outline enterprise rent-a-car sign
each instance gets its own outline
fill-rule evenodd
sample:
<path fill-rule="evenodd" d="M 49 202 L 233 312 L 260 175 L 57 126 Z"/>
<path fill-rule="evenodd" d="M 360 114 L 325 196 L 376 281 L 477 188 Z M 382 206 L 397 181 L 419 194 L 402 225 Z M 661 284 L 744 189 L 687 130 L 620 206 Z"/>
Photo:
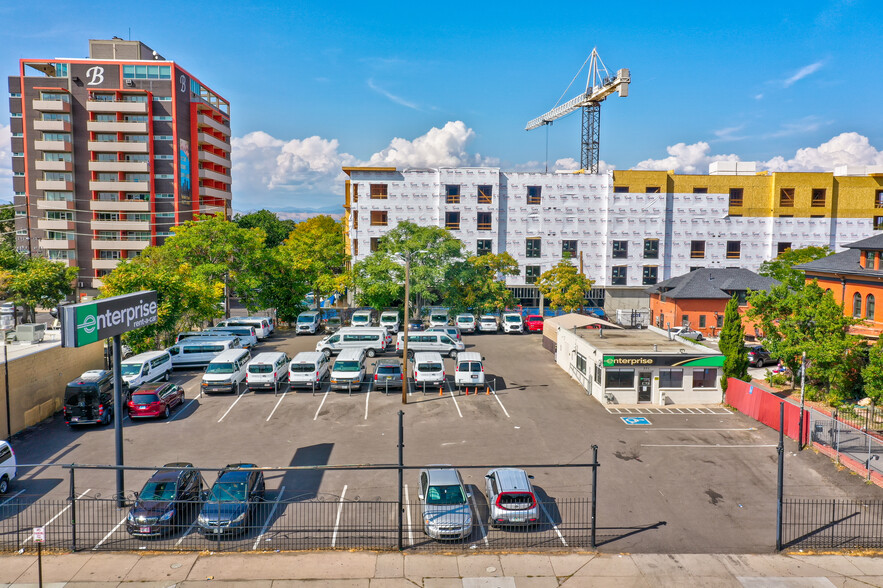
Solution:
<path fill-rule="evenodd" d="M 143 291 L 135 293 L 71 305 L 64 305 L 57 307 L 61 326 L 63 347 L 78 347 L 155 323 L 158 319 L 156 291 Z"/>

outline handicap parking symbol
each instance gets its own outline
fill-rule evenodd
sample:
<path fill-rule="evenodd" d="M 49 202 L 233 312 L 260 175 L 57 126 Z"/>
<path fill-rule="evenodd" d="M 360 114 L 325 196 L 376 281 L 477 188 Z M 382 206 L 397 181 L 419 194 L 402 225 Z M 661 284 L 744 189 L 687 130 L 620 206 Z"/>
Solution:
<path fill-rule="evenodd" d="M 648 418 L 644 417 L 620 417 L 625 424 L 630 425 L 652 425 Z"/>

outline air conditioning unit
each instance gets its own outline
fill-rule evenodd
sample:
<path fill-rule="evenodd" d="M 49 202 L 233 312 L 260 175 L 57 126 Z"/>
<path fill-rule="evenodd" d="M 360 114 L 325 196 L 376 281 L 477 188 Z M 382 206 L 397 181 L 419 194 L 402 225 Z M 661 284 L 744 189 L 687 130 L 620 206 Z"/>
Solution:
<path fill-rule="evenodd" d="M 85 286 L 85 282 L 79 281 L 78 283 L 78 287 L 80 288 L 84 288 Z"/>
<path fill-rule="evenodd" d="M 126 79 L 125 84 L 128 86 L 133 87 L 134 85 L 134 80 L 130 79 Z"/>

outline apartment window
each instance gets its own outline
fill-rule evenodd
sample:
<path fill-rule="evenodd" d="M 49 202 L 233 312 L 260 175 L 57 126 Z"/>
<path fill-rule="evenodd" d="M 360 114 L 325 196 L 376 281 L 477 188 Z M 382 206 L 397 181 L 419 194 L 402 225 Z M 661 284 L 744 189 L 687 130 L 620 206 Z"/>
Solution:
<path fill-rule="evenodd" d="M 353 229 L 356 230 L 358 229 L 359 221 L 359 217 L 357 213 L 353 215 Z"/>
<path fill-rule="evenodd" d="M 646 193 L 660 193 L 660 191 L 661 191 L 659 186 L 650 186 L 646 187 Z"/>
<path fill-rule="evenodd" d="M 706 326 L 706 315 L 702 314 L 700 315 L 699 316 L 699 328 L 705 328 Z"/>
<path fill-rule="evenodd" d="M 72 192 L 50 191 L 44 192 L 44 199 L 48 201 L 66 201 L 71 202 L 74 200 Z"/>
<path fill-rule="evenodd" d="M 150 222 L 150 213 L 127 213 L 125 220 L 131 222 Z M 156 217 L 166 217 L 173 218 L 176 214 L 173 212 L 160 212 L 156 213 Z"/>
<path fill-rule="evenodd" d="M 164 193 L 157 193 L 156 196 L 157 199 L 172 199 L 174 198 L 174 194 Z"/>
<path fill-rule="evenodd" d="M 95 161 L 104 162 L 114 162 L 118 161 L 116 154 L 112 153 L 97 153 Z M 45 155 L 49 155 L 45 153 L 44 158 L 45 160 Z"/>
<path fill-rule="evenodd" d="M 683 389 L 683 369 L 659 369 L 659 388 L 668 388 Z"/>
<path fill-rule="evenodd" d="M 49 220 L 74 221 L 74 213 L 71 211 L 46 211 L 46 219 Z"/>
<path fill-rule="evenodd" d="M 705 257 L 705 252 L 706 244 L 704 240 L 691 240 L 691 252 L 690 256 L 694 259 L 701 259 Z"/>
<path fill-rule="evenodd" d="M 874 231 L 875 230 L 883 230 L 883 216 L 874 216 L 872 222 Z"/>
<path fill-rule="evenodd" d="M 790 243 L 792 242 L 779 242 L 777 245 L 777 255 L 780 255 L 791 249 L 792 244 Z"/>
<path fill-rule="evenodd" d="M 492 241 L 488 239 L 479 239 L 476 243 L 476 251 L 477 255 L 481 255 L 490 254 L 492 251 Z"/>
<path fill-rule="evenodd" d="M 643 276 L 642 281 L 643 285 L 653 285 L 657 283 L 658 279 L 658 266 L 643 266 Z"/>
<path fill-rule="evenodd" d="M 612 269 L 611 285 L 626 285 L 627 281 L 627 266 L 614 266 Z"/>
<path fill-rule="evenodd" d="M 121 251 L 102 250 L 98 250 L 98 259 L 112 260 L 121 259 Z"/>
<path fill-rule="evenodd" d="M 104 182 L 114 182 L 118 181 L 118 174 L 114 173 L 98 173 L 96 179 L 97 181 Z"/>
<path fill-rule="evenodd" d="M 867 269 L 875 269 L 877 253 L 876 251 L 866 251 L 866 262 L 864 267 Z"/>
<path fill-rule="evenodd" d="M 528 284 L 535 284 L 541 273 L 540 266 L 534 265 L 525 266 L 525 282 Z"/>
<path fill-rule="evenodd" d="M 42 121 L 57 121 L 70 122 L 71 120 L 70 114 L 64 113 L 42 113 Z M 18 115 L 21 116 L 21 114 Z"/>
<path fill-rule="evenodd" d="M 873 294 L 868 294 L 866 298 L 866 303 L 865 318 L 869 320 L 873 320 L 875 312 L 875 298 Z"/>
<path fill-rule="evenodd" d="M 628 241 L 620 240 L 614 240 L 613 243 L 612 258 L 628 258 Z"/>
<path fill-rule="evenodd" d="M 167 80 L 171 79 L 171 66 L 149 65 L 123 65 L 123 77 L 127 79 L 162 79 Z"/>
<path fill-rule="evenodd" d="M 727 253 L 726 255 L 727 259 L 739 259 L 741 254 L 741 241 L 727 241 Z"/>
<path fill-rule="evenodd" d="M 537 258 L 541 256 L 541 238 L 526 238 L 526 257 L 531 258 Z"/>
<path fill-rule="evenodd" d="M 602 381 L 602 371 L 600 366 L 596 363 L 594 366 L 594 381 L 600 385 Z"/>
<path fill-rule="evenodd" d="M 124 158 L 125 162 L 149 162 L 149 155 L 143 154 L 126 154 Z M 156 155 L 154 159 L 161 160 L 167 159 L 169 160 L 173 159 L 173 155 Z"/>
<path fill-rule="evenodd" d="M 562 240 L 562 258 L 568 259 L 576 257 L 578 245 L 578 240 Z"/>
<path fill-rule="evenodd" d="M 154 137 L 154 141 L 171 141 L 173 140 L 173 136 L 169 135 L 155 135 Z M 145 137 L 144 141 L 146 142 L 146 136 L 143 137 Z"/>
<path fill-rule="evenodd" d="M 693 388 L 715 388 L 717 384 L 717 368 L 710 368 L 706 369 L 693 369 Z"/>
<path fill-rule="evenodd" d="M 605 388 L 613 388 L 634 389 L 634 369 L 616 369 L 608 368 L 606 371 L 606 375 Z"/>
<path fill-rule="evenodd" d="M 460 230 L 460 212 L 445 212 L 445 228 L 449 230 Z"/>
<path fill-rule="evenodd" d="M 66 103 L 70 103 L 70 95 L 66 93 L 41 92 L 41 100 L 48 101 L 61 101 Z"/>
<path fill-rule="evenodd" d="M 875 193 L 875 208 L 883 208 L 883 190 L 877 190 Z"/>
<path fill-rule="evenodd" d="M 780 190 L 779 207 L 794 207 L 794 188 L 781 188 Z"/>
<path fill-rule="evenodd" d="M 477 229 L 483 231 L 492 230 L 492 213 L 488 212 L 477 212 Z"/>
<path fill-rule="evenodd" d="M 353 252 L 353 256 L 358 256 L 359 252 L 358 245 L 358 240 L 353 240 L 352 245 Z"/>
<path fill-rule="evenodd" d="M 71 134 L 67 133 L 61 133 L 43 132 L 42 136 L 42 140 L 47 141 L 56 141 L 71 142 Z M 112 135 L 110 140 L 115 140 L 116 135 Z"/>
<path fill-rule="evenodd" d="M 584 375 L 586 374 L 587 364 L 586 357 L 578 352 L 577 351 L 576 358 L 576 369 Z"/>
<path fill-rule="evenodd" d="M 477 189 L 477 200 L 479 204 L 492 204 L 492 198 L 493 186 L 489 185 L 480 185 Z"/>
<path fill-rule="evenodd" d="M 101 221 L 120 221 L 119 213 L 102 212 L 98 212 L 96 215 L 96 220 Z"/>
<path fill-rule="evenodd" d="M 862 298 L 860 293 L 856 292 L 853 297 L 853 318 L 861 318 L 862 310 Z"/>
<path fill-rule="evenodd" d="M 628 193 L 629 191 L 629 187 L 627 186 L 614 186 L 613 192 L 616 193 Z"/>
<path fill-rule="evenodd" d="M 370 247 L 369 245 L 370 252 L 374 252 L 378 251 L 380 238 L 378 237 L 371 237 L 370 240 Z"/>
<path fill-rule="evenodd" d="M 117 231 L 97 231 L 97 240 L 106 240 L 115 241 L 120 239 L 120 233 Z"/>
<path fill-rule="evenodd" d="M 693 189 L 693 193 L 696 194 L 707 194 L 708 192 L 708 188 L 706 187 L 694 187 Z"/>
<path fill-rule="evenodd" d="M 148 122 L 148 115 L 123 115 L 123 122 Z M 166 120 L 171 121 L 172 117 L 155 116 L 154 119 L 156 121 L 164 121 Z"/>
<path fill-rule="evenodd" d="M 370 222 L 371 226 L 388 226 L 388 211 L 370 211 Z"/>
<path fill-rule="evenodd" d="M 47 252 L 49 260 L 56 261 L 61 261 L 74 259 L 76 258 L 75 251 L 69 250 L 48 250 Z"/>
<path fill-rule="evenodd" d="M 358 202 L 358 195 L 359 197 L 358 190 L 358 184 L 352 184 L 352 194 L 353 202 L 356 203 Z"/>
<path fill-rule="evenodd" d="M 370 199 L 388 199 L 388 184 L 370 184 Z"/>
<path fill-rule="evenodd" d="M 75 240 L 75 234 L 72 232 L 50 231 L 46 231 L 46 238 L 49 240 Z"/>
<path fill-rule="evenodd" d="M 446 197 L 445 202 L 448 204 L 460 204 L 460 185 L 446 185 L 445 195 Z"/>
<path fill-rule="evenodd" d="M 541 186 L 527 186 L 527 205 L 537 205 L 541 204 Z"/>
<path fill-rule="evenodd" d="M 124 235 L 124 240 L 131 241 L 148 241 L 150 238 L 150 233 L 142 231 L 126 231 Z"/>
<path fill-rule="evenodd" d="M 49 181 L 57 181 L 72 182 L 72 172 L 44 172 L 44 180 Z"/>
<path fill-rule="evenodd" d="M 643 257 L 647 259 L 658 259 L 659 255 L 659 239 L 644 239 L 644 248 Z"/>
<path fill-rule="evenodd" d="M 744 193 L 743 188 L 729 188 L 729 207 L 739 207 L 743 206 L 743 195 Z"/>
<path fill-rule="evenodd" d="M 718 328 L 722 328 L 724 324 L 724 315 L 717 313 L 715 313 L 716 323 L 716 327 Z"/>
<path fill-rule="evenodd" d="M 126 181 L 135 182 L 149 182 L 149 174 L 133 173 L 126 173 L 124 177 Z M 170 174 L 155 174 L 156 179 L 174 179 L 174 176 Z"/>
<path fill-rule="evenodd" d="M 826 207 L 826 189 L 812 189 L 811 196 L 811 207 Z"/>

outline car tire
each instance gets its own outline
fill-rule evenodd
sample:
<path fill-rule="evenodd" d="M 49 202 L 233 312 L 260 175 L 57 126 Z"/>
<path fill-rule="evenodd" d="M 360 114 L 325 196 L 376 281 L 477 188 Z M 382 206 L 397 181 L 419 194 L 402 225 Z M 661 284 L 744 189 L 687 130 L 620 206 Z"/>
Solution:
<path fill-rule="evenodd" d="M 163 379 L 166 383 L 167 382 L 170 380 L 170 373 L 171 372 L 167 371 L 164 374 Z"/>
<path fill-rule="evenodd" d="M 414 358 L 414 352 L 415 351 L 409 350 L 407 354 L 407 358 L 411 360 L 415 359 Z"/>
<path fill-rule="evenodd" d="M 331 353 L 330 349 L 323 349 L 322 352 L 326 359 L 326 360 L 330 359 L 332 354 Z"/>
<path fill-rule="evenodd" d="M 170 410 L 168 406 L 166 404 L 163 415 L 163 419 L 168 419 L 170 416 Z"/>
<path fill-rule="evenodd" d="M 367 351 L 367 355 L 369 358 L 373 358 L 375 357 L 377 353 L 375 349 L 371 348 L 370 347 Z"/>
<path fill-rule="evenodd" d="M 758 359 L 755 364 L 756 369 L 757 368 L 761 368 L 764 366 L 764 362 L 762 359 Z"/>
<path fill-rule="evenodd" d="M 5 474 L 0 480 L 0 495 L 5 494 L 7 493 L 9 485 L 9 481 L 7 476 Z"/>
<path fill-rule="evenodd" d="M 704 339 L 704 338 L 701 334 L 699 335 L 698 335 L 696 340 L 699 341 L 705 340 Z"/>
<path fill-rule="evenodd" d="M 448 357 L 452 359 L 456 359 L 458 352 L 454 349 L 453 349 L 449 351 L 448 356 Z"/>

